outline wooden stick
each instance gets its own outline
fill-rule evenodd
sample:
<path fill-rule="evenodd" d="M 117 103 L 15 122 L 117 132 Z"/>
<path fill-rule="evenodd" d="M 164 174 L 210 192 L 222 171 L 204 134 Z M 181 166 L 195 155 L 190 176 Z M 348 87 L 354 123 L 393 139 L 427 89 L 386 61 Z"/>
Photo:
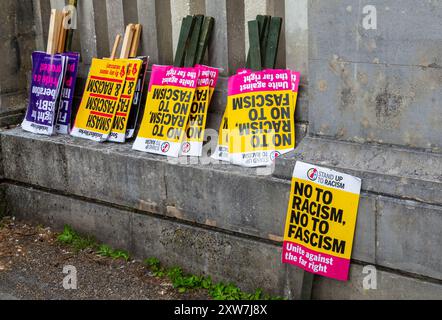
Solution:
<path fill-rule="evenodd" d="M 67 31 L 68 30 L 63 27 L 67 24 L 68 16 L 68 12 L 63 12 L 63 17 L 60 29 L 59 39 L 57 49 L 58 47 L 57 52 L 59 53 L 63 53 L 65 50 L 65 46 Z"/>
<path fill-rule="evenodd" d="M 136 57 L 137 55 L 138 50 L 140 42 L 140 40 L 142 29 L 142 25 L 140 24 L 136 24 L 135 27 L 135 31 L 131 47 L 129 57 Z"/>
<path fill-rule="evenodd" d="M 196 58 L 196 63 L 201 64 L 203 63 L 204 58 L 208 45 L 215 21 L 213 17 L 206 16 L 204 19 L 201 31 Z"/>
<path fill-rule="evenodd" d="M 253 70 L 257 71 L 262 70 L 261 58 L 260 43 L 259 27 L 258 22 L 257 20 L 251 20 L 253 21 L 248 21 L 249 43 L 250 43 L 249 58 L 250 58 L 249 63 L 249 67 Z"/>
<path fill-rule="evenodd" d="M 192 67 L 194 66 L 196 62 L 196 58 L 198 47 L 200 36 L 202 25 L 203 25 L 204 15 L 197 15 L 193 18 L 195 19 L 194 27 L 190 36 L 188 49 L 186 49 L 184 61 L 184 66 L 187 67 Z"/>
<path fill-rule="evenodd" d="M 277 56 L 279 44 L 280 35 L 282 23 L 282 17 L 272 17 L 270 22 L 266 50 L 265 57 L 264 68 L 274 69 L 275 67 Z"/>
<path fill-rule="evenodd" d="M 121 36 L 122 35 L 118 34 L 115 39 L 113 47 L 110 58 L 111 60 L 115 60 L 116 55 L 118 48 L 119 45 L 121 40 Z"/>
<path fill-rule="evenodd" d="M 56 52 L 58 48 L 59 34 L 60 32 L 61 22 L 63 18 L 61 11 L 54 9 L 51 12 L 50 24 L 49 28 L 48 39 L 47 50 L 47 54 L 54 55 Z"/>
<path fill-rule="evenodd" d="M 132 41 L 134 36 L 135 26 L 134 24 L 130 24 L 126 27 L 126 31 L 124 36 L 123 43 L 120 56 L 121 59 L 127 59 L 129 56 L 131 48 Z"/>
<path fill-rule="evenodd" d="M 193 29 L 194 28 L 195 20 L 193 16 L 188 15 L 184 19 L 183 17 L 179 38 L 175 55 L 174 64 L 175 67 L 182 67 L 184 63 L 185 53 L 186 52 Z"/>
<path fill-rule="evenodd" d="M 49 28 L 48 34 L 47 49 L 47 54 L 49 54 L 50 55 L 55 53 L 54 46 L 54 35 L 56 26 L 57 10 L 53 9 L 52 8 L 51 12 Z"/>
<path fill-rule="evenodd" d="M 266 64 L 265 63 L 265 57 L 268 39 L 268 38 L 270 23 L 272 17 L 268 15 L 265 16 L 259 15 L 257 17 L 258 22 L 260 25 L 260 41 L 261 57 L 262 65 Z"/>

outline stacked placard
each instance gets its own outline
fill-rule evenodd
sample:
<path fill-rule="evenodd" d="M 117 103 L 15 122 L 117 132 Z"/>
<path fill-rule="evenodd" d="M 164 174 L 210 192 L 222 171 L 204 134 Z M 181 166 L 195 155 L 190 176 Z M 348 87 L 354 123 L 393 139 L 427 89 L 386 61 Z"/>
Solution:
<path fill-rule="evenodd" d="M 203 61 L 214 22 L 213 18 L 198 15 L 184 17 L 173 66 L 153 65 L 145 110 L 139 133 L 135 141 L 133 149 L 146 152 L 174 157 L 182 155 L 201 156 L 208 110 L 218 76 L 218 69 L 201 65 Z"/>
<path fill-rule="evenodd" d="M 32 54 L 32 78 L 29 103 L 25 117 L 22 123 L 22 129 L 38 134 L 51 135 L 55 133 L 67 134 L 70 129 L 74 93 L 80 56 L 75 52 L 70 52 L 71 42 L 66 36 L 68 23 L 69 13 L 56 10 L 51 10 L 50 24 L 47 48 L 47 52 L 41 52 L 37 51 Z"/>
<path fill-rule="evenodd" d="M 93 58 L 85 89 L 71 135 L 100 142 L 108 141 L 124 143 L 127 138 L 133 137 L 141 104 L 141 96 L 147 69 L 148 57 L 135 57 L 137 53 L 141 31 L 141 25 L 129 24 L 126 29 L 119 60 L 115 58 L 121 39 L 121 35 L 117 35 L 110 58 L 101 59 Z"/>
<path fill-rule="evenodd" d="M 249 29 L 250 49 L 247 61 L 247 68 L 238 70 L 237 74 L 229 78 L 227 106 L 220 129 L 218 145 L 213 155 L 215 159 L 229 161 L 234 164 L 249 167 L 267 166 L 273 164 L 277 157 L 294 149 L 295 145 L 295 113 L 300 73 L 284 69 L 274 69 L 276 62 L 282 18 L 266 16 L 258 16 L 257 19 L 248 23 Z"/>

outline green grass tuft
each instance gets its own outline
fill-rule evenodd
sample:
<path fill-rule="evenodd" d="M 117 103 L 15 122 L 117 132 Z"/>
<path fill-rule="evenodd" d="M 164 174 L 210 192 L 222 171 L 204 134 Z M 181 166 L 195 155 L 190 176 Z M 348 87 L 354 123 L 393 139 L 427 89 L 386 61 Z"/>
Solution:
<path fill-rule="evenodd" d="M 225 284 L 221 282 L 217 283 L 213 283 L 211 277 L 207 277 L 194 275 L 186 275 L 180 267 L 174 267 L 167 269 L 161 266 L 159 259 L 155 258 L 149 258 L 144 260 L 144 263 L 153 274 L 158 277 L 166 277 L 171 281 L 173 285 L 180 293 L 184 293 L 189 290 L 196 289 L 206 289 L 211 297 L 215 300 L 284 300 L 280 297 L 272 297 L 269 295 L 264 295 L 262 289 L 258 289 L 253 293 L 246 293 L 232 283 L 228 284 Z"/>
<path fill-rule="evenodd" d="M 246 293 L 232 283 L 226 284 L 222 282 L 214 283 L 210 277 L 185 274 L 181 267 L 173 267 L 168 269 L 162 266 L 158 258 L 152 257 L 142 261 L 155 277 L 166 277 L 171 281 L 173 285 L 180 293 L 184 293 L 189 290 L 200 289 L 205 289 L 214 300 L 284 300 L 280 297 L 273 297 L 263 293 L 263 289 L 258 289 L 252 293 Z M 123 259 L 127 261 L 131 260 L 128 251 L 114 249 L 108 245 L 104 244 L 98 244 L 93 237 L 84 237 L 80 235 L 71 227 L 66 225 L 62 233 L 58 235 L 57 239 L 60 243 L 71 246 L 78 251 L 89 249 L 94 250 L 98 255 L 115 259 Z"/>
<path fill-rule="evenodd" d="M 58 241 L 66 245 L 70 245 L 72 247 L 77 251 L 81 251 L 90 248 L 90 249 L 94 249 L 97 245 L 96 241 L 93 237 L 87 236 L 89 237 L 83 237 L 81 236 L 75 231 L 70 226 L 66 225 L 63 231 L 57 238 Z"/>

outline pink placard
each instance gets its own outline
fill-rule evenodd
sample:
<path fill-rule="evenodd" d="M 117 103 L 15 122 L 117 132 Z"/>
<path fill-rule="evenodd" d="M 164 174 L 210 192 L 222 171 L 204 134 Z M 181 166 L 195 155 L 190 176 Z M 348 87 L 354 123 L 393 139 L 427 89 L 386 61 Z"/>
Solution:
<path fill-rule="evenodd" d="M 172 86 L 186 88 L 196 88 L 198 80 L 199 74 L 199 68 L 184 67 L 184 68 L 179 67 L 158 65 L 152 65 L 152 71 L 149 86 L 149 92 L 152 86 Z"/>
<path fill-rule="evenodd" d="M 292 76 L 290 70 L 267 69 L 262 71 L 252 72 L 247 72 L 235 75 L 229 78 L 228 88 L 229 92 L 229 95 L 245 94 L 258 91 L 277 91 L 292 90 Z"/>

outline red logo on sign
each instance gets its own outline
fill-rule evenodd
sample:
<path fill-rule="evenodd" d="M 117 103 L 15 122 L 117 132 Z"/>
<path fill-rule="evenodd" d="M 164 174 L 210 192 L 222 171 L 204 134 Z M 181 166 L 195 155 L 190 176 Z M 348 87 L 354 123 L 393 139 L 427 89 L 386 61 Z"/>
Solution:
<path fill-rule="evenodd" d="M 183 146 L 182 148 L 182 152 L 184 153 L 188 153 L 190 151 L 191 147 L 190 143 L 186 142 Z"/>
<path fill-rule="evenodd" d="M 271 153 L 270 156 L 271 161 L 273 161 L 281 155 L 280 152 L 276 151 L 275 151 Z"/>
<path fill-rule="evenodd" d="M 161 151 L 164 153 L 168 152 L 170 148 L 170 144 L 167 142 L 166 142 L 162 144 L 161 147 Z"/>
<path fill-rule="evenodd" d="M 318 170 L 315 168 L 311 168 L 307 173 L 308 178 L 312 181 L 315 181 L 318 177 Z"/>

